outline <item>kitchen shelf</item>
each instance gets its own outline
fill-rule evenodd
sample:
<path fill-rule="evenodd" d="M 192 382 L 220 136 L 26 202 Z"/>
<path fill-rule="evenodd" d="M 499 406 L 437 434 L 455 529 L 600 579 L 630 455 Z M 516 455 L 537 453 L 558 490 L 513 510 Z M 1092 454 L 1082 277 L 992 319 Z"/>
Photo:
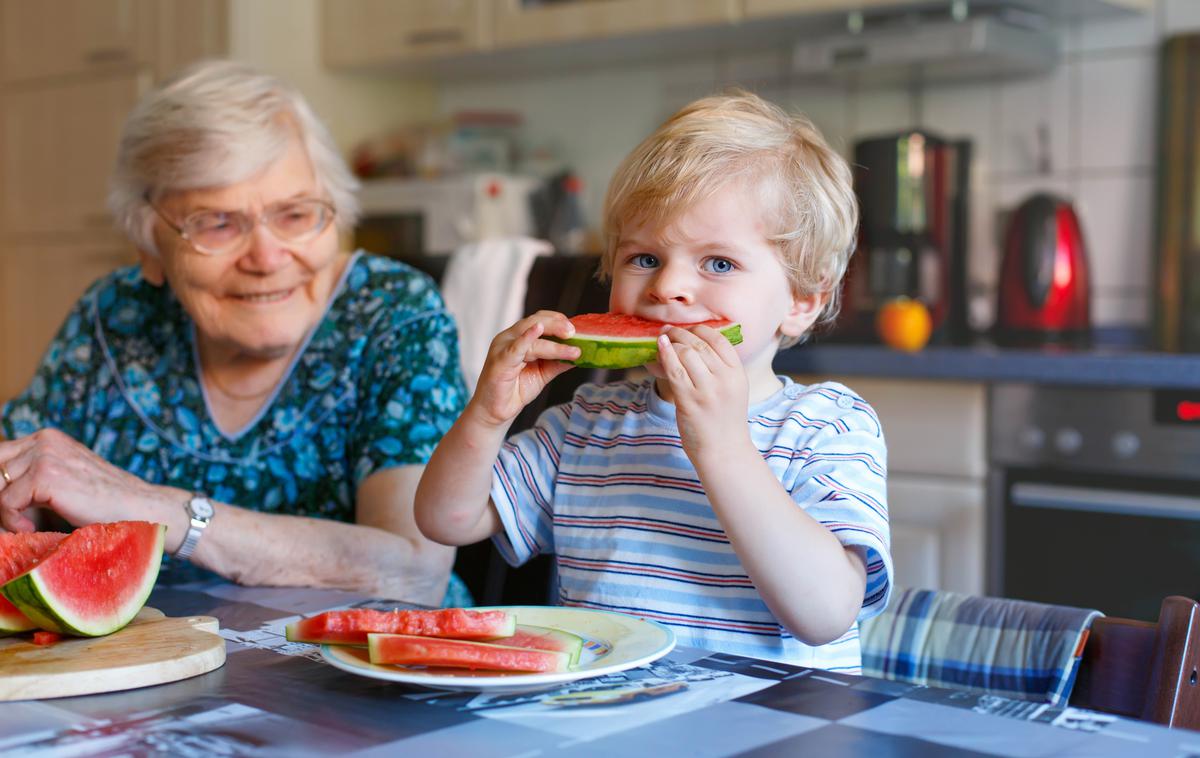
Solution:
<path fill-rule="evenodd" d="M 1063 350 L 1010 349 L 991 346 L 957 347 L 932 346 L 916 353 L 903 353 L 876 345 L 838 345 L 816 344 L 795 347 L 780 353 L 775 360 L 775 371 L 788 374 L 809 374 L 834 378 L 850 376 L 995 382 L 1017 382 L 1058 385 L 1200 389 L 1200 354 L 1176 354 L 1125 349 Z"/>

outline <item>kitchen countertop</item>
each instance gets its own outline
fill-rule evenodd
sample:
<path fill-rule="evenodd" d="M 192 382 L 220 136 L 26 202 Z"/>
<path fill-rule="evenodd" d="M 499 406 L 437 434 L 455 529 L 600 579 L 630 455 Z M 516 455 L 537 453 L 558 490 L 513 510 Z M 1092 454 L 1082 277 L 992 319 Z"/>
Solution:
<path fill-rule="evenodd" d="M 1099 347 L 1091 349 L 1024 349 L 1002 348 L 983 343 L 972 346 L 930 346 L 916 353 L 903 353 L 880 345 L 860 344 L 816 344 L 799 346 L 780 352 L 773 365 L 778 372 L 790 374 L 816 374 L 835 378 L 840 375 L 897 378 L 1094 386 L 1200 389 L 1200 354 L 1172 354 L 1125 347 Z"/>

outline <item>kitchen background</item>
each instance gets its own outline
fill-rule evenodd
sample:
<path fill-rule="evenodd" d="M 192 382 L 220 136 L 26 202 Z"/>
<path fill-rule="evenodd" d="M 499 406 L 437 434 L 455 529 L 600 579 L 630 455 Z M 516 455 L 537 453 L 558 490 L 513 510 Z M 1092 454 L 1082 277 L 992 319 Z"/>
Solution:
<path fill-rule="evenodd" d="M 1051 190 L 1072 200 L 1081 220 L 1092 274 L 1092 321 L 1100 329 L 1146 338 L 1152 324 L 1155 295 L 1160 55 L 1165 38 L 1200 30 L 1200 0 L 958 0 L 579 0 L 539 4 L 550 14 L 569 14 L 568 6 L 608 7 L 570 23 L 539 23 L 538 4 L 511 0 L 0 0 L 0 400 L 20 391 L 67 308 L 92 279 L 134 258 L 127 244 L 111 230 L 103 195 L 121 121 L 140 93 L 182 63 L 205 56 L 231 56 L 284 76 L 305 93 L 349 157 L 396 134 L 415 134 L 471 112 L 514 138 L 523 157 L 512 169 L 547 172 L 569 167 L 583 224 L 597 223 L 607 180 L 620 158 L 677 107 L 698 96 L 738 84 L 810 116 L 847 158 L 861 137 L 917 128 L 971 141 L 968 264 L 969 322 L 979 331 L 992 324 L 1005 215 L 1034 190 Z M 1112 363 L 1094 350 L 1047 361 L 1031 353 L 935 350 L 911 358 L 817 346 L 785 352 L 783 371 L 844 380 L 875 404 L 888 431 L 894 550 L 900 583 L 976 592 L 1003 591 L 1004 553 L 1018 548 L 1003 538 L 1007 502 L 1044 464 L 1020 457 L 998 460 L 997 407 L 1009 415 L 1035 404 L 993 390 L 1002 381 L 1127 385 L 1200 387 L 1200 366 L 1145 353 L 1133 362 Z M 1044 11 L 1058 56 L 1018 76 L 989 71 L 956 81 L 916 81 L 907 76 L 844 78 L 799 73 L 795 61 L 846 30 L 855 10 L 864 10 L 868 33 L 876 13 L 985 14 L 1024 9 Z M 1061 461 L 1089 452 L 1092 438 L 1065 419 L 1060 428 L 1022 427 L 1012 432 L 1033 448 L 1053 448 Z M 1178 467 L 1115 481 L 1112 489 L 1153 489 L 1154 497 L 1180 493 Z M 1110 555 L 1119 546 L 1081 541 L 1072 555 L 1082 564 Z M 1179 564 L 1200 575 L 1190 540 Z M 1112 420 L 1094 434 L 1135 433 Z M 1156 611 L 1158 584 L 1141 600 Z M 1089 465 L 1115 471 L 1098 453 Z M 1171 447 L 1187 450 L 1194 441 L 1179 437 Z M 1114 405 L 1102 394 L 1086 407 Z"/>

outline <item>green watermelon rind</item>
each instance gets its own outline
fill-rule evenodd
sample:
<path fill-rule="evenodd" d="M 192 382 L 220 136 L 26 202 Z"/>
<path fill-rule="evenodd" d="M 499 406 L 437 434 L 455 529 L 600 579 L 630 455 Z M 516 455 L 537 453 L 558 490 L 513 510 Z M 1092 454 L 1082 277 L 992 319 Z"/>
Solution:
<path fill-rule="evenodd" d="M 557 644 L 555 648 L 540 647 L 540 649 L 567 653 L 570 657 L 570 665 L 573 669 L 578 664 L 585 640 L 579 635 L 557 628 L 523 624 L 518 624 L 515 632 L 536 635 L 554 640 Z M 496 638 L 487 641 L 493 644 L 513 645 L 513 643 L 505 641 L 512 638 Z"/>
<path fill-rule="evenodd" d="M 56 607 L 52 590 L 45 586 L 39 575 L 39 567 L 31 570 L 0 587 L 0 592 L 40 629 L 84 637 L 98 637 L 113 633 L 127 625 L 144 605 L 155 585 L 161 564 L 166 527 L 160 524 L 152 555 L 139 588 L 122 607 L 99 621 L 88 621 Z"/>
<path fill-rule="evenodd" d="M 581 348 L 580 358 L 570 362 L 579 367 L 588 368 L 620 369 L 641 366 L 657 359 L 657 336 L 649 338 L 641 337 L 618 337 L 578 334 L 568 339 L 548 338 Z M 719 330 L 733 346 L 743 342 L 740 323 L 733 323 Z"/>
<path fill-rule="evenodd" d="M 9 605 L 8 607 L 0 607 L 0 637 L 3 637 L 36 629 L 38 627 L 18 610 Z"/>

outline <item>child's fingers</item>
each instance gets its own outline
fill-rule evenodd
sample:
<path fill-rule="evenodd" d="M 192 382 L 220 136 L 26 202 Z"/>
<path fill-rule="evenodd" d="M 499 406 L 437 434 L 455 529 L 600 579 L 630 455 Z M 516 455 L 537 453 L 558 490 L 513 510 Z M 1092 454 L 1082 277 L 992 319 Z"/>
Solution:
<path fill-rule="evenodd" d="M 682 328 L 672 327 L 666 333 L 672 342 L 684 350 L 676 350 L 681 353 L 689 352 L 699 357 L 705 367 L 711 371 L 719 369 L 725 361 L 718 355 L 711 344 L 700 336 Z"/>
<path fill-rule="evenodd" d="M 527 328 L 503 350 L 502 354 L 509 363 L 516 364 L 526 362 L 537 359 L 529 357 L 534 350 L 534 346 L 539 340 L 544 331 L 544 325 L 536 322 Z"/>
<path fill-rule="evenodd" d="M 582 350 L 576 346 L 539 338 L 530 347 L 525 356 L 525 361 L 530 362 L 536 360 L 563 361 L 573 361 L 579 359 Z"/>
<path fill-rule="evenodd" d="M 693 328 L 692 333 L 703 341 L 712 349 L 714 354 L 724 363 L 729 366 L 737 366 L 741 362 L 735 348 L 721 332 L 711 327 L 701 325 Z"/>
<path fill-rule="evenodd" d="M 693 390 L 695 386 L 687 369 L 682 363 L 679 355 L 666 333 L 658 335 L 658 361 L 664 372 L 665 376 L 674 390 L 679 391 Z"/>
<path fill-rule="evenodd" d="M 545 335 L 564 339 L 572 337 L 575 332 L 574 326 L 566 316 L 559 312 L 547 310 L 541 310 L 526 318 L 530 323 L 542 323 Z"/>

